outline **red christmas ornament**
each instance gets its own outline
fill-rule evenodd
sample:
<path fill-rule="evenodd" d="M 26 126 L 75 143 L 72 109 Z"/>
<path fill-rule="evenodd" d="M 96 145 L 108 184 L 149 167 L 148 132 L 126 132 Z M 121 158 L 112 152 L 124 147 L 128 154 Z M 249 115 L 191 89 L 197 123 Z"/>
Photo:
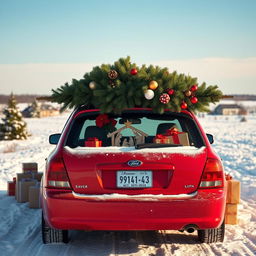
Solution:
<path fill-rule="evenodd" d="M 190 98 L 191 103 L 194 104 L 198 102 L 198 98 L 194 96 Z"/>
<path fill-rule="evenodd" d="M 138 72 L 139 71 L 135 68 L 133 68 L 132 70 L 131 68 L 130 74 L 132 75 L 136 75 Z"/>
<path fill-rule="evenodd" d="M 194 92 L 197 91 L 198 87 L 196 84 L 194 85 L 192 85 L 190 89 L 193 93 Z"/>
<path fill-rule="evenodd" d="M 167 93 L 170 95 L 173 95 L 175 91 L 173 90 L 175 89 L 167 89 Z"/>
<path fill-rule="evenodd" d="M 187 109 L 187 103 L 183 101 L 180 106 L 182 110 L 183 109 Z"/>
<path fill-rule="evenodd" d="M 164 104 L 168 104 L 170 100 L 170 96 L 166 93 L 164 93 L 160 96 L 159 101 Z"/>

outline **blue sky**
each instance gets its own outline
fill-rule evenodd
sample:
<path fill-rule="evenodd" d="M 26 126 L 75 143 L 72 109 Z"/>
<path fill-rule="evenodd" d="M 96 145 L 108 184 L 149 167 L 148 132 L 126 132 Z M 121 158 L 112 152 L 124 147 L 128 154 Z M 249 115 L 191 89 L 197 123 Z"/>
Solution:
<path fill-rule="evenodd" d="M 89 65 L 98 64 L 105 62 L 110 63 L 121 57 L 130 55 L 133 61 L 140 63 L 167 63 L 174 61 L 184 61 L 197 60 L 194 65 L 204 59 L 233 60 L 232 65 L 236 65 L 237 60 L 250 60 L 250 69 L 255 68 L 256 46 L 256 0 L 217 0 L 213 1 L 207 0 L 180 1 L 170 0 L 136 0 L 125 1 L 119 0 L 74 1 L 56 0 L 32 1 L 28 0 L 18 1 L 11 0 L 7 1 L 0 0 L 0 30 L 1 34 L 0 47 L 0 75 L 4 74 L 4 78 L 0 79 L 0 92 L 8 93 L 10 89 L 7 81 L 12 77 L 12 72 L 24 72 L 24 65 L 32 64 L 37 65 L 42 64 L 73 64 L 84 63 Z M 52 75 L 57 78 L 57 72 L 60 76 L 56 81 L 50 80 L 48 85 L 45 79 L 45 93 L 51 88 L 63 84 L 68 77 L 61 79 L 61 71 L 57 71 Z M 242 76 L 250 85 L 247 92 L 253 93 L 253 85 L 256 85 L 256 79 L 255 74 L 247 74 L 247 77 Z M 222 86 L 232 89 L 232 82 L 235 78 L 229 77 Z M 32 93 L 35 88 L 27 87 L 28 92 Z M 81 75 L 74 70 L 70 75 Z M 181 67 L 180 72 L 189 72 Z M 202 79 L 208 79 L 207 73 Z M 13 89 L 19 92 L 19 87 Z M 227 66 L 228 70 L 234 70 Z M 38 92 L 44 92 L 40 88 Z"/>

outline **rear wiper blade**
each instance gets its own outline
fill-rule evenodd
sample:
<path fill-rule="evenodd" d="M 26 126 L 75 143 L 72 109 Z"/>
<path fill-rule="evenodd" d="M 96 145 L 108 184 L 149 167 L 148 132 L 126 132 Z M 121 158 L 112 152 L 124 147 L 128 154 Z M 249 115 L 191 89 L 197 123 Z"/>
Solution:
<path fill-rule="evenodd" d="M 135 149 L 151 148 L 155 148 L 170 147 L 179 147 L 183 145 L 179 144 L 168 144 L 152 143 L 146 143 L 142 144 L 137 144 L 135 147 Z"/>

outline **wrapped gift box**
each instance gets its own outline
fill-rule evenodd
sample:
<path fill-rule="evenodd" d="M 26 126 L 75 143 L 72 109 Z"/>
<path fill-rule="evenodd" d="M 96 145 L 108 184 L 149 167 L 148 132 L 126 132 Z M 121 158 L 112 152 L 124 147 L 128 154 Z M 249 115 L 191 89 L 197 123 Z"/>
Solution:
<path fill-rule="evenodd" d="M 40 195 L 40 184 L 39 182 L 34 186 L 30 186 L 29 189 L 29 207 L 32 208 L 40 208 L 40 199 L 39 201 Z"/>
<path fill-rule="evenodd" d="M 153 143 L 162 144 L 170 144 L 172 143 L 172 139 L 171 139 L 166 136 L 159 134 L 157 135 L 156 136 L 153 141 L 155 142 Z"/>
<path fill-rule="evenodd" d="M 17 202 L 22 203 L 28 202 L 29 198 L 29 187 L 31 186 L 35 186 L 37 182 L 36 180 L 26 179 L 24 179 L 18 182 L 17 181 L 18 185 L 17 198 Z"/>
<path fill-rule="evenodd" d="M 16 181 L 17 179 L 15 193 L 15 198 L 18 202 L 19 183 L 19 182 L 25 179 L 35 180 L 39 182 L 40 182 L 43 175 L 43 173 L 42 172 L 36 173 L 30 172 L 28 173 L 17 173 L 17 176 Z"/>
<path fill-rule="evenodd" d="M 189 143 L 188 134 L 185 132 L 181 132 L 181 133 L 169 137 L 169 135 L 168 138 L 170 138 L 171 142 L 171 144 L 180 144 L 184 146 L 188 146 L 190 145 Z"/>
<path fill-rule="evenodd" d="M 88 147 L 101 147 L 102 145 L 102 141 L 101 141 L 97 138 L 88 138 L 86 142 L 85 140 L 85 146 Z"/>
<path fill-rule="evenodd" d="M 240 201 L 240 182 L 236 180 L 230 179 L 231 180 L 227 180 L 227 196 L 226 203 L 231 204 L 238 204 Z"/>
<path fill-rule="evenodd" d="M 168 130 L 167 131 L 165 135 L 168 138 L 172 140 L 171 144 L 180 144 L 184 146 L 188 146 L 190 145 L 189 143 L 188 134 L 185 132 L 179 132 L 177 128 L 175 127 L 172 128 Z"/>
<path fill-rule="evenodd" d="M 8 181 L 7 186 L 8 195 L 11 196 L 15 196 L 16 184 L 16 178 L 13 178 L 13 181 Z"/>
<path fill-rule="evenodd" d="M 234 225 L 238 224 L 238 217 L 237 219 L 238 211 L 238 205 L 236 204 L 228 204 L 230 203 L 226 204 L 225 217 L 225 224 L 229 224 Z"/>
<path fill-rule="evenodd" d="M 33 172 L 37 173 L 38 171 L 38 164 L 35 162 L 32 162 L 28 163 L 23 163 L 22 166 L 23 173 L 32 172 Z"/>
<path fill-rule="evenodd" d="M 188 135 L 186 132 L 180 132 L 176 129 L 178 128 L 173 128 L 169 130 L 163 135 L 158 133 L 154 139 L 155 144 L 156 143 L 167 144 L 179 144 L 184 146 L 188 146 L 190 145 Z"/>

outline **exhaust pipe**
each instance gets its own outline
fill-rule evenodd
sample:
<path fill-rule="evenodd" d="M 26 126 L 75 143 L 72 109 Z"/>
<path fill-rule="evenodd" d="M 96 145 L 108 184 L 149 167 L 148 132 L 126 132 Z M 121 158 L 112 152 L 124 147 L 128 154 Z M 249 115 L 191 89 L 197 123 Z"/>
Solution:
<path fill-rule="evenodd" d="M 186 226 L 185 225 L 184 230 L 189 233 L 193 233 L 194 231 L 198 229 L 197 225 L 196 225 L 191 224 Z"/>
<path fill-rule="evenodd" d="M 189 228 L 188 228 L 185 230 L 189 233 L 193 233 L 195 230 L 195 229 L 191 227 Z"/>

